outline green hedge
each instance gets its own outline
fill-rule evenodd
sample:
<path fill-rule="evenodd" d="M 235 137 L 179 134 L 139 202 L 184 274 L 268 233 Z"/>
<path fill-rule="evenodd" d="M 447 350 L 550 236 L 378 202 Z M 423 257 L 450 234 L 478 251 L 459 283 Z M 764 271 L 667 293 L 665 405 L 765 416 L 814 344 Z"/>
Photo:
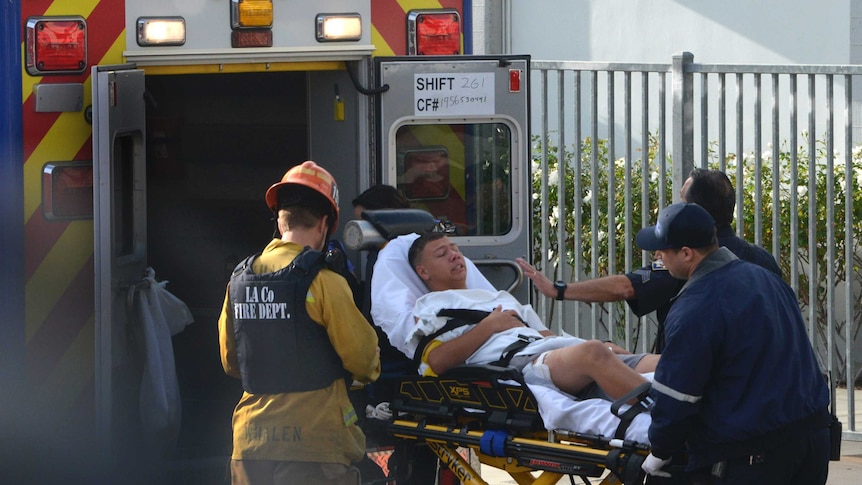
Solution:
<path fill-rule="evenodd" d="M 845 196 L 846 162 L 843 155 L 836 154 L 830 163 L 825 143 L 817 141 L 813 160 L 809 158 L 807 141 L 797 147 L 795 157 L 786 145 L 780 147 L 775 158 L 771 145 L 759 158 L 753 152 L 740 157 L 728 154 L 722 164 L 712 143 L 707 167 L 724 170 L 734 184 L 742 190 L 742 238 L 754 242 L 758 213 L 762 235 L 761 245 L 773 252 L 773 211 L 778 210 L 778 261 L 786 281 L 796 286 L 801 308 L 806 316 L 813 310 L 820 342 L 825 342 L 825 323 L 829 312 L 827 290 L 829 272 L 827 251 L 833 251 L 833 270 L 838 292 L 843 292 L 846 250 L 850 249 L 854 286 L 853 339 L 858 338 L 862 321 L 862 307 L 859 303 L 862 283 L 860 244 L 862 237 L 862 146 L 853 149 L 850 174 L 852 201 L 851 246 L 847 248 L 845 242 Z M 565 148 L 564 177 L 560 176 L 560 148 L 535 137 L 532 141 L 533 230 L 538 234 L 547 216 L 549 253 L 543 255 L 541 238 L 534 237 L 534 263 L 552 275 L 561 261 L 568 267 L 564 274 L 572 274 L 578 258 L 578 270 L 587 278 L 608 275 L 611 269 L 618 275 L 641 266 L 641 253 L 634 243 L 634 235 L 639 228 L 654 222 L 658 212 L 659 191 L 663 190 L 666 205 L 672 201 L 672 160 L 668 157 L 663 175 L 657 162 L 658 140 L 651 134 L 646 158 L 640 150 L 628 168 L 623 158 L 608 162 L 608 141 L 585 139 L 580 143 L 580 167 L 576 172 L 575 146 Z M 814 193 L 815 242 L 813 259 L 816 268 L 814 302 L 810 296 L 810 284 L 809 201 Z M 615 322 L 603 322 L 611 335 L 622 336 L 623 312 L 617 310 Z M 644 159 L 647 160 L 647 220 L 643 221 L 643 185 Z M 559 182 L 564 181 L 565 208 L 562 218 L 558 207 Z M 626 267 L 626 228 L 631 239 L 633 254 L 630 268 Z M 560 224 L 564 224 L 565 234 L 564 249 L 558 248 L 556 235 Z M 798 227 L 791 227 L 792 199 L 795 192 Z M 542 185 L 547 181 L 547 213 L 542 210 Z M 827 221 L 829 186 L 834 205 L 831 221 Z M 756 207 L 756 183 L 760 179 L 761 207 Z M 627 220 L 625 210 L 628 195 L 632 208 L 632 218 Z M 827 230 L 831 226 L 834 232 L 834 245 L 828 245 Z M 778 195 L 773 197 L 773 173 L 777 174 Z M 545 149 L 547 153 L 547 171 L 542 171 L 541 162 Z M 615 256 L 612 262 L 608 255 L 611 240 L 615 246 Z M 836 330 L 843 335 L 845 321 L 837 321 Z M 791 234 L 796 234 L 795 256 L 791 250 Z M 794 160 L 799 186 L 792 184 Z M 593 150 L 596 154 L 597 171 L 593 174 L 592 163 Z M 737 163 L 742 163 L 742 180 L 738 182 Z M 581 251 L 575 252 L 577 235 L 581 241 Z M 614 210 L 612 227 L 609 218 L 611 202 Z M 580 180 L 580 191 L 574 195 L 575 182 Z M 834 348 L 843 355 L 843 346 L 836 343 Z M 613 191 L 613 202 L 609 200 L 609 184 Z M 798 274 L 798 282 L 791 281 L 791 274 Z M 791 265 L 796 265 L 797 273 L 791 271 Z M 581 214 L 576 228 L 576 213 Z M 603 306 L 605 317 L 609 307 Z M 613 174 L 613 184 L 608 183 Z"/>

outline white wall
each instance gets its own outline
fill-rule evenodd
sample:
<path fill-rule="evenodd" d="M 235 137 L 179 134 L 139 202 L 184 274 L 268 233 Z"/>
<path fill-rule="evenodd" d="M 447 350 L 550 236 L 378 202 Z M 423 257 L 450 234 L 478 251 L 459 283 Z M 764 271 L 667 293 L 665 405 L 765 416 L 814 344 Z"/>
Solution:
<path fill-rule="evenodd" d="M 851 62 L 851 44 L 862 44 L 858 39 L 851 43 L 851 20 L 851 6 L 859 0 L 822 0 L 814 2 L 767 0 L 529 0 L 510 0 L 512 24 L 512 54 L 530 54 L 534 60 L 564 60 L 669 63 L 674 52 L 688 51 L 693 53 L 697 63 L 769 63 L 846 64 Z"/>
<path fill-rule="evenodd" d="M 694 63 L 715 64 L 862 64 L 862 0 L 822 0 L 813 2 L 765 0 L 501 0 L 512 11 L 508 17 L 511 27 L 510 37 L 501 44 L 511 46 L 511 54 L 530 54 L 533 60 L 560 61 L 596 61 L 634 63 L 671 63 L 673 55 L 685 51 L 694 53 Z M 862 140 L 859 80 L 854 82 L 853 108 L 854 144 Z M 840 291 L 836 298 L 836 319 L 843 321 L 846 298 Z M 852 354 L 856 370 L 862 357 L 862 339 L 857 339 Z M 751 117 L 750 88 L 746 87 L 746 116 Z M 835 147 L 839 152 L 843 146 L 843 134 L 838 128 Z M 608 119 L 602 107 L 599 111 L 599 125 L 607 125 Z M 823 93 L 817 92 L 818 112 L 822 111 Z M 555 129 L 556 114 L 550 113 L 551 132 Z M 533 99 L 534 121 L 541 106 Z M 715 137 L 714 118 L 710 122 L 710 137 Z M 786 140 L 787 126 L 782 126 L 781 139 Z M 622 120 L 620 115 L 615 121 L 617 130 Z M 734 133 L 729 133 L 732 153 Z M 751 150 L 749 137 L 744 151 Z M 766 128 L 770 121 L 767 115 L 763 122 Z M 769 141 L 768 137 L 763 140 L 764 149 Z M 635 134 L 635 146 L 641 145 Z M 804 84 L 799 92 L 806 93 Z M 821 123 L 817 131 L 825 130 Z M 838 90 L 837 99 L 844 95 Z"/>

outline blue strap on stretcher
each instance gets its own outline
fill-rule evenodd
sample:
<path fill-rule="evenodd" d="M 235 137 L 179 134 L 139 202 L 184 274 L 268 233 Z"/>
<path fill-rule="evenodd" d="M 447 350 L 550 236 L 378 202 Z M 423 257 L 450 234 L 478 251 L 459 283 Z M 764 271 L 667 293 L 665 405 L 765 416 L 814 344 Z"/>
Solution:
<path fill-rule="evenodd" d="M 486 430 L 480 439 L 480 452 L 488 456 L 499 457 L 505 456 L 505 444 L 509 436 L 508 433 L 502 430 Z"/>

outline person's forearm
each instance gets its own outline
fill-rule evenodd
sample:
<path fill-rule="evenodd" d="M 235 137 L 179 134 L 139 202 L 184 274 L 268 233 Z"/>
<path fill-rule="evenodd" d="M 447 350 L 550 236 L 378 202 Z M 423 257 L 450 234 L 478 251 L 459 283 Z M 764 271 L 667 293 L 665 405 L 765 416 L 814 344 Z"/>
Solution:
<path fill-rule="evenodd" d="M 628 300 L 635 297 L 634 288 L 630 280 L 624 275 L 611 275 L 590 280 L 568 283 L 566 290 L 564 294 L 566 300 L 572 300 L 586 302 L 611 302 Z"/>
<path fill-rule="evenodd" d="M 612 275 L 590 280 L 568 283 L 564 295 L 564 299 L 586 302 L 611 302 L 632 299 L 635 295 L 633 285 L 626 275 Z M 551 280 L 522 258 L 516 258 L 516 262 L 525 275 L 532 281 L 536 289 L 547 297 L 556 298 L 557 290 Z"/>
<path fill-rule="evenodd" d="M 456 366 L 463 364 L 490 336 L 494 332 L 489 332 L 485 326 L 477 325 L 475 327 L 456 338 L 440 345 L 430 351 L 427 358 L 428 365 L 437 376 Z"/>

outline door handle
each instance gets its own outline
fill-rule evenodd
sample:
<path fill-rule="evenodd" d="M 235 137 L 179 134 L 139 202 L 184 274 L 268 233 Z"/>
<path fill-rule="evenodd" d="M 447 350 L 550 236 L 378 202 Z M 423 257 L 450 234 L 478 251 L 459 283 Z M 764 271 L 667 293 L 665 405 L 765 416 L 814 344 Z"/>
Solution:
<path fill-rule="evenodd" d="M 523 283 L 524 277 L 523 271 L 515 261 L 504 259 L 474 259 L 473 262 L 478 268 L 485 267 L 498 269 L 502 267 L 507 268 L 512 270 L 514 274 L 514 278 L 506 290 L 511 293 L 517 289 Z"/>
<path fill-rule="evenodd" d="M 132 315 L 134 311 L 134 298 L 136 293 L 140 290 L 146 287 L 149 287 L 150 281 L 146 278 L 142 279 L 142 280 L 135 283 L 131 284 L 126 287 L 120 287 L 126 289 L 126 309 L 127 315 Z"/>

